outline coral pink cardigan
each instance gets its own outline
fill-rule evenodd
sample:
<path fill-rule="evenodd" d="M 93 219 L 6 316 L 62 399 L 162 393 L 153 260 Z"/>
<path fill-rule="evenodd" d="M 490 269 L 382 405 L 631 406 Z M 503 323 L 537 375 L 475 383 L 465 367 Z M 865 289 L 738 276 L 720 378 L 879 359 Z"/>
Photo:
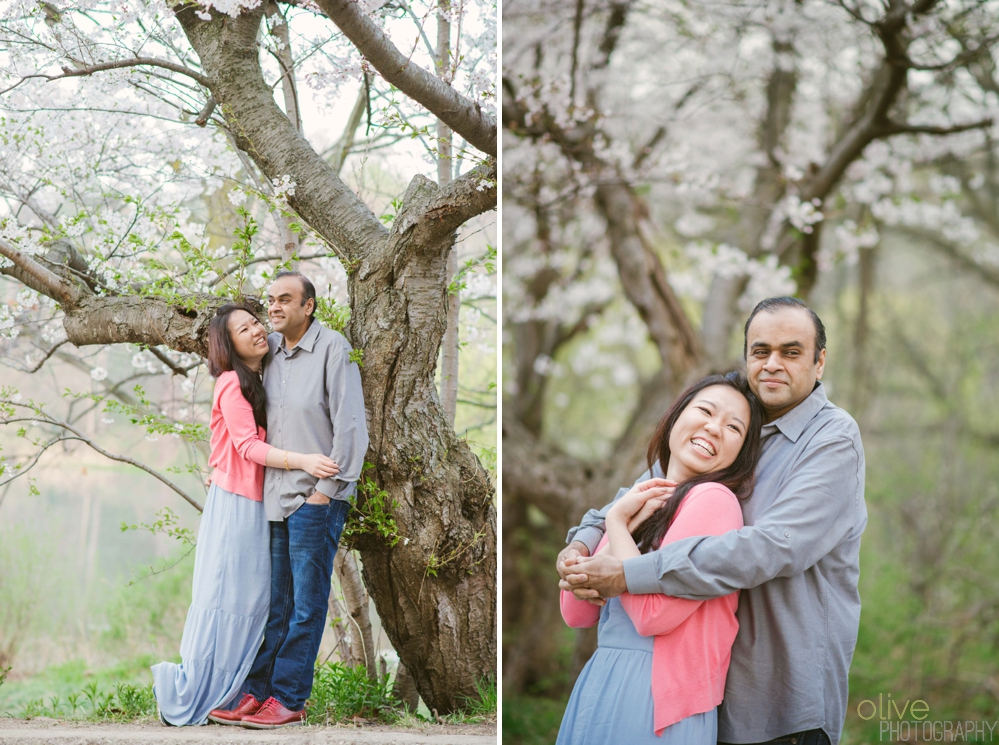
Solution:
<path fill-rule="evenodd" d="M 692 715 L 709 711 L 722 701 L 731 652 L 738 626 L 735 616 L 738 600 L 738 592 L 719 598 L 697 601 L 656 594 L 634 595 L 626 592 L 619 597 L 623 607 L 641 636 L 654 636 L 651 685 L 654 708 L 654 731 L 659 736 L 666 727 Z M 743 526 L 742 512 L 737 497 L 727 488 L 715 482 L 694 486 L 683 500 L 661 545 L 692 536 L 717 535 Z M 570 593 L 562 591 L 560 601 L 563 618 L 570 627 L 582 628 L 594 626 L 599 621 L 600 607 L 577 599 Z M 608 543 L 605 535 L 594 553 L 598 552 Z"/>
<path fill-rule="evenodd" d="M 210 423 L 211 433 L 211 453 L 209 465 L 215 468 L 212 481 L 223 489 L 255 501 L 262 501 L 264 466 L 267 454 L 272 447 L 265 442 L 265 429 L 256 426 L 252 407 L 242 393 L 236 371 L 226 371 L 219 376 L 215 384 L 213 405 Z"/>

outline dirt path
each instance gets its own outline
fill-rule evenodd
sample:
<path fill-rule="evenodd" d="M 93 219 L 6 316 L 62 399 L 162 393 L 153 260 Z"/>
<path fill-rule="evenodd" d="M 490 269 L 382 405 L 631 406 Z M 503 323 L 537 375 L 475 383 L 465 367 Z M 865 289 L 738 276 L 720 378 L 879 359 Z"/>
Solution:
<path fill-rule="evenodd" d="M 0 745 L 159 745 L 322 745 L 495 745 L 497 741 L 496 725 L 428 725 L 417 728 L 397 728 L 379 725 L 356 727 L 345 726 L 329 727 L 298 727 L 269 731 L 255 731 L 234 727 L 216 726 L 169 728 L 156 724 L 100 724 L 69 720 L 38 719 L 26 720 L 0 718 Z"/>

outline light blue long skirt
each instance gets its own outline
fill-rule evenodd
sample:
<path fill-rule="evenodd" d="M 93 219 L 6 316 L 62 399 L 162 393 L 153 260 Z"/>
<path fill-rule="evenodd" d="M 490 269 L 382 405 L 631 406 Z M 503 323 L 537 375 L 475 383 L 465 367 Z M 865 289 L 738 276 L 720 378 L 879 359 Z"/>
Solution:
<path fill-rule="evenodd" d="M 172 725 L 205 724 L 211 710 L 225 706 L 235 698 L 248 674 L 262 641 L 269 611 L 270 577 L 269 525 L 262 504 L 227 491 L 212 483 L 199 527 L 193 579 L 192 601 L 185 624 L 181 646 L 182 664 L 163 662 L 152 666 L 155 696 L 162 716 Z"/>
<path fill-rule="evenodd" d="M 598 649 L 584 667 L 572 691 L 559 732 L 556 745 L 613 745 L 617 743 L 632 745 L 717 745 L 717 709 L 687 717 L 665 728 L 661 736 L 655 735 L 653 703 L 651 687 L 653 638 L 640 636 L 618 598 L 613 598 L 602 608 L 598 628 Z"/>

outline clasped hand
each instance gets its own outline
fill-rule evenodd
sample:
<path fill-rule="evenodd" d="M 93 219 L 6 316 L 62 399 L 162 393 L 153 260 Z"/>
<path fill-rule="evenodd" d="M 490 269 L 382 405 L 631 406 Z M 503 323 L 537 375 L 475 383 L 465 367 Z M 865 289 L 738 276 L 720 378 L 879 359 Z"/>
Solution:
<path fill-rule="evenodd" d="M 575 540 L 558 555 L 556 567 L 560 578 L 559 589 L 572 592 L 579 599 L 603 606 L 607 598 L 616 597 L 627 589 L 622 561 L 606 551 L 591 557 L 585 544 Z M 661 478 L 654 478 L 636 484 L 612 506 L 607 515 L 607 523 L 618 522 L 627 526 L 627 531 L 631 533 L 653 514 L 673 493 L 677 483 Z"/>

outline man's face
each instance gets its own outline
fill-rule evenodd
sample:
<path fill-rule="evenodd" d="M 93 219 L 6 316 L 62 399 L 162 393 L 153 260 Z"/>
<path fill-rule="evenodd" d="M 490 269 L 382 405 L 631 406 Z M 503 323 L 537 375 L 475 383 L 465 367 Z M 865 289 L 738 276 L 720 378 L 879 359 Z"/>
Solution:
<path fill-rule="evenodd" d="M 764 311 L 757 314 L 750 324 L 747 336 L 747 370 L 750 385 L 762 403 L 768 422 L 778 418 L 795 407 L 811 393 L 817 380 L 821 379 L 824 368 L 826 353 L 823 349 L 815 362 L 815 326 L 809 313 L 803 309 L 780 309 L 773 313 Z"/>
<path fill-rule="evenodd" d="M 267 297 L 268 315 L 273 330 L 283 334 L 295 332 L 307 325 L 309 314 L 313 309 L 313 303 L 310 298 L 308 303 L 303 306 L 303 286 L 297 277 L 290 276 L 277 279 L 269 288 Z"/>

